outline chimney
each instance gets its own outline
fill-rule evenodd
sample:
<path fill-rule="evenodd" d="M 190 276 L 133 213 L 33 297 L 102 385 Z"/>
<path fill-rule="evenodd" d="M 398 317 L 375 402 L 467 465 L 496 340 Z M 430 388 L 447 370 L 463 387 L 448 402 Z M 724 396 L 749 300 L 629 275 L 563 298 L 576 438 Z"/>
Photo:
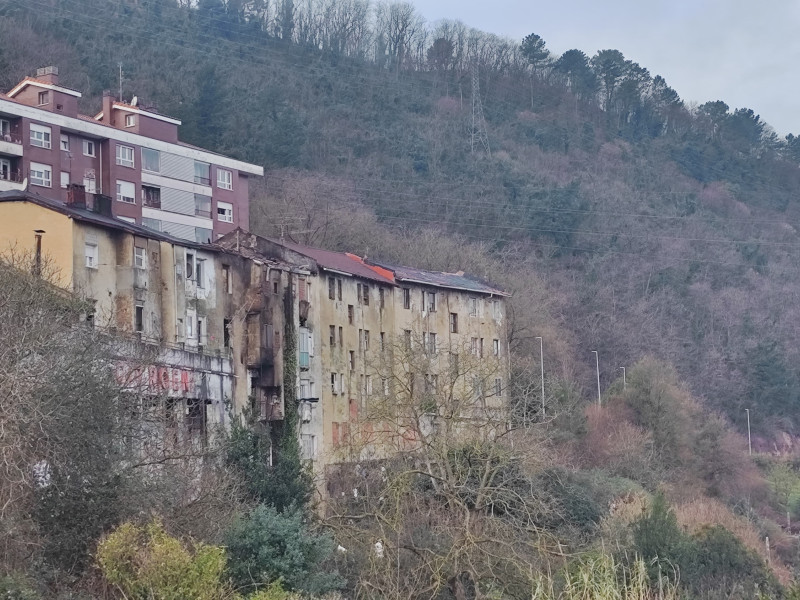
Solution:
<path fill-rule="evenodd" d="M 102 122 L 108 125 L 113 125 L 113 104 L 115 100 L 113 93 L 109 90 L 104 90 L 102 100 L 102 111 L 103 113 Z"/>
<path fill-rule="evenodd" d="M 112 216 L 112 200 L 110 196 L 99 194 L 94 194 L 93 203 L 93 212 L 110 217 Z"/>
<path fill-rule="evenodd" d="M 67 205 L 73 208 L 82 209 L 86 209 L 86 195 L 84 186 L 77 184 L 69 184 L 67 191 Z"/>
<path fill-rule="evenodd" d="M 48 66 L 41 68 L 37 69 L 36 74 L 36 78 L 50 84 L 54 85 L 58 85 L 59 79 L 59 72 L 58 67 L 54 66 Z"/>

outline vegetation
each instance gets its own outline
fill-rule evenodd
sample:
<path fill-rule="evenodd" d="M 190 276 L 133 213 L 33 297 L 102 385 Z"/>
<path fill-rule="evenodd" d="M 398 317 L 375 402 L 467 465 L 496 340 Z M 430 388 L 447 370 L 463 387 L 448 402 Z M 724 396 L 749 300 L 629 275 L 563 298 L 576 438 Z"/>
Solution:
<path fill-rule="evenodd" d="M 103 89 L 119 87 L 117 62 L 123 62 L 123 97 L 136 95 L 183 121 L 183 140 L 265 165 L 268 177 L 251 183 L 253 231 L 426 268 L 469 272 L 503 286 L 513 294 L 508 322 L 514 377 L 508 389 L 510 416 L 476 408 L 468 366 L 434 391 L 378 364 L 375 371 L 395 383 L 391 404 L 372 402 L 359 431 L 395 418 L 413 436 L 389 441 L 390 457 L 365 436 L 340 449 L 351 462 L 332 478 L 333 498 L 324 512 L 313 510 L 314 489 L 293 435 L 294 397 L 287 393 L 287 423 L 282 431 L 236 426 L 222 443 L 199 451 L 163 446 L 141 461 L 141 443 L 159 416 L 130 410 L 138 400 L 117 385 L 106 370 L 114 342 L 78 326 L 85 307 L 33 276 L 25 257 L 11 257 L 0 267 L 0 403 L 0 542 L 0 592 L 11 598 L 120 596 L 282 600 L 298 593 L 340 593 L 352 598 L 709 598 L 796 597 L 797 542 L 791 533 L 800 514 L 800 469 L 791 454 L 798 426 L 796 262 L 800 144 L 794 134 L 782 139 L 754 111 L 718 100 L 688 107 L 666 81 L 614 49 L 552 55 L 540 35 L 510 41 L 451 20 L 427 25 L 410 4 L 338 0 L 199 0 L 0 0 L 0 88 L 8 89 L 40 65 L 58 64 L 64 84 L 84 91 L 80 108 L 94 115 Z M 472 68 L 476 68 L 491 154 L 471 145 Z M 410 372 L 426 373 L 425 356 L 405 356 Z M 592 349 L 598 351 L 602 397 L 598 406 Z M 540 395 L 539 336 L 544 350 L 545 398 Z M 746 408 L 750 411 L 754 460 L 748 455 Z M 269 468 L 269 441 L 278 441 L 277 463 Z M 468 426 L 456 417 L 472 411 L 480 417 Z M 294 362 L 285 359 L 286 380 L 294 379 Z"/>

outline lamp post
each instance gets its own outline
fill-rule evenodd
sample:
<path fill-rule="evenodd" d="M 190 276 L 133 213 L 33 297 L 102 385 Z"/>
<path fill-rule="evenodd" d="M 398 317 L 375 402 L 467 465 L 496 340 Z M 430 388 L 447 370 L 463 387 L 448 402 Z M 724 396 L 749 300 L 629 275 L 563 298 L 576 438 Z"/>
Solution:
<path fill-rule="evenodd" d="M 591 351 L 595 354 L 596 360 L 596 370 L 597 386 L 598 406 L 602 405 L 601 404 L 600 382 L 599 367 L 599 358 L 598 351 Z"/>
<path fill-rule="evenodd" d="M 543 339 L 540 335 L 536 339 L 540 340 L 540 356 L 541 378 L 541 400 L 542 414 L 543 420 L 545 415 L 545 396 L 544 379 L 543 356 Z"/>
<path fill-rule="evenodd" d="M 748 441 L 748 445 L 749 455 L 752 455 L 751 434 L 749 409 L 745 409 L 747 415 L 747 419 Z"/>
<path fill-rule="evenodd" d="M 625 392 L 626 388 L 626 367 L 622 366 L 624 367 L 619 367 L 623 372 L 623 389 Z"/>

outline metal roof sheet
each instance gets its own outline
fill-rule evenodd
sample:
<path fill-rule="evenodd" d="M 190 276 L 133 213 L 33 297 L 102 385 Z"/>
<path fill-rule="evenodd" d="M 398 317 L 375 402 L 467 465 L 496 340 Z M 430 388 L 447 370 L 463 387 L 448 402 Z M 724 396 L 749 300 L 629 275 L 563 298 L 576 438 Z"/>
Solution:
<path fill-rule="evenodd" d="M 475 277 L 467 276 L 462 272 L 453 273 L 424 270 L 406 266 L 399 266 L 377 261 L 372 261 L 375 265 L 393 271 L 396 281 L 422 284 L 471 292 L 508 297 L 510 294 L 494 286 Z"/>

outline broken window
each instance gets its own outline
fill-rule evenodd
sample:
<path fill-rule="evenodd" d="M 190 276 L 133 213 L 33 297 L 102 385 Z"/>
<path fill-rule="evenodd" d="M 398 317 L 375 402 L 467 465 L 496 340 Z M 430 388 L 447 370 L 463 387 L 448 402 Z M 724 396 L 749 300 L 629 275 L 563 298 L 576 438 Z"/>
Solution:
<path fill-rule="evenodd" d="M 231 269 L 229 265 L 222 265 L 223 285 L 224 292 L 228 294 L 232 294 L 232 288 Z"/>
<path fill-rule="evenodd" d="M 330 325 L 330 347 L 332 348 L 336 346 L 336 328 L 334 325 Z"/>
<path fill-rule="evenodd" d="M 350 370 L 353 371 L 355 370 L 355 352 L 353 351 L 349 351 L 349 360 Z"/>
<path fill-rule="evenodd" d="M 458 313 L 450 313 L 449 319 L 450 329 L 450 333 L 458 333 Z"/>
<path fill-rule="evenodd" d="M 409 288 L 403 288 L 402 292 L 403 294 L 403 308 L 406 309 L 410 309 L 411 305 L 411 299 L 410 301 L 411 293 Z"/>
<path fill-rule="evenodd" d="M 144 332 L 144 306 L 138 303 L 135 307 L 135 323 L 134 327 L 136 332 Z"/>
<path fill-rule="evenodd" d="M 353 305 L 348 305 L 348 321 L 351 326 L 354 322 L 354 309 Z"/>
<path fill-rule="evenodd" d="M 336 293 L 336 279 L 330 276 L 328 278 L 328 295 L 329 299 L 334 300 Z"/>
<path fill-rule="evenodd" d="M 226 349 L 231 347 L 231 337 L 232 319 L 223 319 L 223 345 Z"/>
<path fill-rule="evenodd" d="M 493 355 L 495 356 L 499 356 L 500 354 L 500 340 L 498 339 L 494 339 L 493 342 Z"/>

